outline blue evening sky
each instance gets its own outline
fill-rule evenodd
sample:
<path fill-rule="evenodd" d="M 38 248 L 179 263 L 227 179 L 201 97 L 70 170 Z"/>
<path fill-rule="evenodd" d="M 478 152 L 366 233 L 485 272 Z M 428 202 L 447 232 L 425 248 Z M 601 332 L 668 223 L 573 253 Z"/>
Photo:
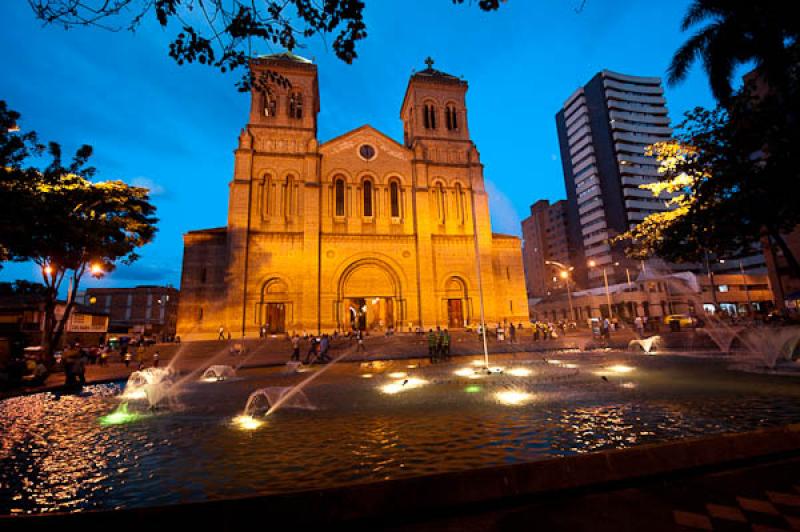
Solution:
<path fill-rule="evenodd" d="M 321 101 L 318 136 L 324 141 L 367 123 L 402 142 L 399 106 L 412 69 L 423 69 L 426 56 L 433 56 L 437 68 L 469 81 L 468 104 L 470 131 L 484 162 L 494 231 L 520 234 L 519 223 L 536 199 L 558 200 L 565 197 L 554 115 L 574 90 L 604 68 L 634 75 L 663 76 L 672 54 L 685 39 L 678 26 L 689 1 L 588 0 L 582 12 L 575 12 L 581 0 L 510 0 L 496 13 L 483 13 L 474 5 L 453 6 L 450 0 L 367 0 L 366 19 L 369 36 L 358 45 L 359 58 L 351 66 L 340 62 L 318 37 L 297 53 L 313 59 L 319 66 Z M 136 34 L 83 28 L 67 31 L 55 26 L 41 27 L 24 0 L 0 2 L 0 47 L 4 52 L 0 96 L 23 115 L 22 129 L 35 129 L 43 139 L 60 141 L 70 153 L 82 143 L 92 144 L 99 179 L 118 179 L 150 187 L 161 220 L 156 240 L 141 250 L 142 258 L 131 267 L 122 267 L 102 280 L 85 279 L 84 286 L 127 286 L 170 283 L 179 286 L 182 255 L 182 235 L 189 230 L 224 226 L 237 135 L 246 122 L 250 98 L 233 88 L 239 74 L 224 76 L 212 69 L 198 65 L 178 67 L 166 54 L 172 31 L 164 31 L 150 19 Z M 696 66 L 685 83 L 665 90 L 673 125 L 694 105 L 714 105 L 702 71 Z M 39 279 L 31 264 L 6 264 L 0 272 L 0 280 Z M 280 52 L 262 45 L 261 53 Z"/>

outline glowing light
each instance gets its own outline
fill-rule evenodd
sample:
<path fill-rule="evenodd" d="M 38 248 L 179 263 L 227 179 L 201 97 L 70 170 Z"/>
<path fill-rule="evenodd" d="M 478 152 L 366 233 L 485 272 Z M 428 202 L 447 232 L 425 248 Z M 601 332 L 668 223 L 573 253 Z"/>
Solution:
<path fill-rule="evenodd" d="M 127 403 L 122 403 L 116 410 L 99 419 L 101 425 L 106 426 L 123 424 L 132 422 L 138 419 L 141 416 L 137 413 L 129 412 Z"/>
<path fill-rule="evenodd" d="M 414 377 L 386 384 L 380 387 L 380 389 L 383 393 L 391 395 L 419 387 L 428 383 L 428 381 Z"/>
<path fill-rule="evenodd" d="M 455 369 L 454 374 L 461 377 L 469 377 L 473 375 L 475 371 L 471 368 L 460 368 L 456 370 Z"/>
<path fill-rule="evenodd" d="M 470 363 L 474 366 L 476 366 L 480 367 L 484 366 L 484 361 L 482 360 L 474 360 Z"/>
<path fill-rule="evenodd" d="M 560 276 L 562 279 L 566 279 L 568 277 L 568 273 L 566 271 L 562 271 L 560 272 Z"/>
<path fill-rule="evenodd" d="M 373 374 L 369 373 L 363 373 L 365 374 L 361 374 L 361 378 L 366 379 L 368 379 L 373 378 Z"/>
<path fill-rule="evenodd" d="M 469 379 L 480 379 L 483 375 L 479 373 L 473 373 L 468 376 Z"/>
<path fill-rule="evenodd" d="M 418 366 L 415 364 L 410 364 L 406 366 L 408 367 L 406 368 L 411 369 L 416 369 Z"/>
<path fill-rule="evenodd" d="M 493 367 L 487 369 L 487 373 L 492 374 L 499 374 L 503 373 L 503 368 L 501 367 Z"/>
<path fill-rule="evenodd" d="M 518 377 L 525 377 L 529 376 L 533 373 L 530 369 L 526 368 L 513 368 L 508 371 L 510 375 Z"/>
<path fill-rule="evenodd" d="M 502 404 L 507 405 L 516 406 L 525 404 L 529 402 L 533 399 L 533 395 L 526 392 L 515 390 L 505 390 L 495 393 L 496 400 Z"/>
<path fill-rule="evenodd" d="M 95 263 L 93 263 L 90 267 L 90 273 L 94 276 L 99 276 L 103 274 L 104 270 L 101 264 Z"/>
<path fill-rule="evenodd" d="M 632 389 L 636 388 L 636 384 L 632 382 L 626 382 L 621 385 L 622 388 L 628 389 Z"/>
<path fill-rule="evenodd" d="M 568 363 L 570 364 L 565 364 L 564 367 L 570 369 L 577 369 L 579 366 L 576 364 Z"/>
<path fill-rule="evenodd" d="M 43 270 L 46 275 L 51 275 L 53 272 L 53 268 L 49 265 L 48 265 L 44 267 Z"/>
<path fill-rule="evenodd" d="M 482 389 L 480 386 L 476 385 L 470 385 L 466 387 L 465 386 L 464 391 L 467 393 L 477 393 L 481 391 Z"/>
<path fill-rule="evenodd" d="M 200 379 L 204 382 L 211 383 L 216 382 L 219 380 L 215 377 L 208 377 Z"/>
<path fill-rule="evenodd" d="M 388 374 L 388 377 L 395 379 L 403 379 L 407 377 L 407 373 L 403 372 L 393 372 Z"/>
<path fill-rule="evenodd" d="M 607 369 L 616 373 L 621 373 L 623 373 L 621 374 L 633 372 L 634 368 L 629 366 L 619 364 L 617 365 L 611 366 Z"/>
<path fill-rule="evenodd" d="M 233 422 L 240 428 L 244 430 L 255 430 L 262 426 L 265 423 L 248 415 L 239 415 L 233 419 Z"/>
<path fill-rule="evenodd" d="M 551 359 L 547 360 L 547 363 L 554 365 L 558 365 L 562 364 L 562 361 L 557 359 Z"/>

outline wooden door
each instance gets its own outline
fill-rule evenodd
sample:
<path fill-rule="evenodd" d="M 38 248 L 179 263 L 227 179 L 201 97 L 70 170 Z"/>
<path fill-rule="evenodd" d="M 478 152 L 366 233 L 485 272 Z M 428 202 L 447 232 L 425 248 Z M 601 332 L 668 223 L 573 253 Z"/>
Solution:
<path fill-rule="evenodd" d="M 448 299 L 448 325 L 450 329 L 461 328 L 464 326 L 463 314 L 462 299 Z"/>

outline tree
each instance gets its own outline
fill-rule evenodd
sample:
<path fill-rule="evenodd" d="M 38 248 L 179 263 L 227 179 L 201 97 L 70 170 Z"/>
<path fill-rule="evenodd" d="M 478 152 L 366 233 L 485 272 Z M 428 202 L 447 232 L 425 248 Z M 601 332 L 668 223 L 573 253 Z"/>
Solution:
<path fill-rule="evenodd" d="M 685 31 L 704 22 L 708 23 L 685 42 L 675 53 L 668 70 L 669 84 L 675 84 L 685 79 L 691 65 L 697 60 L 701 61 L 706 72 L 715 98 L 725 106 L 729 103 L 733 93 L 731 81 L 736 67 L 753 63 L 768 83 L 775 88 L 783 87 L 786 82 L 786 72 L 792 63 L 791 48 L 798 43 L 800 36 L 800 21 L 795 0 L 774 0 L 767 2 L 747 0 L 695 0 L 688 9 L 682 22 L 681 30 Z"/>
<path fill-rule="evenodd" d="M 81 278 L 88 272 L 97 275 L 112 271 L 118 262 L 129 264 L 137 259 L 136 249 L 152 240 L 156 230 L 155 208 L 149 201 L 149 191 L 144 188 L 130 186 L 120 181 L 91 182 L 96 170 L 87 164 L 93 150 L 89 146 L 83 145 L 67 165 L 63 164 L 60 145 L 51 142 L 45 150 L 34 132 L 16 134 L 13 130 L 20 114 L 8 109 L 5 102 L 0 101 L 0 225 L 0 247 L 4 250 L 5 260 L 30 261 L 39 266 L 45 288 L 45 317 L 43 344 L 49 355 L 59 343 L 74 305 Z M 63 312 L 57 318 L 56 310 L 58 294 L 65 279 L 69 279 L 70 288 Z M 29 163 L 39 160 L 47 153 L 51 162 L 42 169 Z"/>
<path fill-rule="evenodd" d="M 357 57 L 356 44 L 368 36 L 363 18 L 364 2 L 357 0 L 326 0 L 320 3 L 309 0 L 265 0 L 246 2 L 231 0 L 28 0 L 36 16 L 46 24 L 62 25 L 66 29 L 84 26 L 94 26 L 113 31 L 137 30 L 147 16 L 154 16 L 163 28 L 168 28 L 174 21 L 180 28 L 169 47 L 169 54 L 179 65 L 196 62 L 213 67 L 224 73 L 247 65 L 253 49 L 259 45 L 276 46 L 292 51 L 302 45 L 302 40 L 317 35 L 324 37 L 335 34 L 332 46 L 336 57 L 349 64 Z M 266 80 L 255 81 L 247 69 L 237 86 L 242 91 L 249 91 L 253 84 L 268 86 L 269 82 L 288 83 L 273 72 L 266 73 Z M 501 0 L 478 0 L 480 10 L 493 11 L 499 8 Z M 451 0 L 453 4 L 463 4 L 466 0 Z"/>
<path fill-rule="evenodd" d="M 0 282 L 0 296 L 13 296 L 26 295 L 41 296 L 46 294 L 46 288 L 44 284 L 23 280 L 17 280 L 13 282 Z"/>

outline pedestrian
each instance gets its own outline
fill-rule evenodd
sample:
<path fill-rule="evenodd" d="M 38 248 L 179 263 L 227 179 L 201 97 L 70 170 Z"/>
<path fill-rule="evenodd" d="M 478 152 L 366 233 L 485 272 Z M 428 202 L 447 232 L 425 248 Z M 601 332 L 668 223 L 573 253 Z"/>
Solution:
<path fill-rule="evenodd" d="M 610 337 L 610 329 L 611 325 L 609 320 L 608 318 L 604 318 L 602 324 L 602 335 L 604 338 L 609 339 Z"/>
<path fill-rule="evenodd" d="M 312 363 L 316 359 L 317 351 L 317 339 L 313 336 L 311 336 L 309 349 L 305 358 L 303 362 L 304 364 L 308 364 Z"/>
<path fill-rule="evenodd" d="M 292 353 L 291 360 L 295 361 L 299 361 L 300 353 L 300 337 L 296 334 L 292 337 L 291 342 L 293 351 Z"/>
<path fill-rule="evenodd" d="M 534 324 L 533 329 L 533 338 L 534 342 L 538 342 L 540 335 L 540 331 L 538 322 Z"/>
<path fill-rule="evenodd" d="M 158 351 L 156 350 L 153 355 L 152 357 L 153 363 L 153 367 L 159 367 L 160 355 Z"/>
<path fill-rule="evenodd" d="M 224 329 L 224 328 L 221 324 L 218 330 L 218 340 L 225 340 Z"/>
<path fill-rule="evenodd" d="M 132 356 L 131 352 L 126 352 L 123 356 L 124 363 L 126 368 L 128 368 L 129 367 L 133 357 Z"/>
<path fill-rule="evenodd" d="M 444 359 L 450 359 L 450 348 L 451 340 L 449 332 L 447 329 L 444 329 L 442 338 L 441 357 Z"/>
<path fill-rule="evenodd" d="M 516 342 L 516 328 L 513 323 L 512 323 L 509 328 L 510 343 L 512 343 L 512 344 Z"/>
<path fill-rule="evenodd" d="M 443 345 L 443 332 L 439 326 L 437 326 L 436 331 L 436 338 L 435 357 L 437 361 L 442 361 Z"/>
<path fill-rule="evenodd" d="M 436 362 L 436 356 L 437 338 L 436 334 L 433 329 L 429 329 L 428 338 L 428 344 L 429 356 L 431 363 Z"/>
<path fill-rule="evenodd" d="M 644 336 L 644 324 L 641 316 L 637 316 L 634 320 L 634 325 L 638 336 L 641 338 Z"/>
<path fill-rule="evenodd" d="M 84 351 L 77 357 L 76 362 L 76 368 L 75 372 L 78 382 L 79 386 L 84 386 L 86 383 L 85 373 L 86 365 L 88 358 Z"/>
<path fill-rule="evenodd" d="M 228 330 L 227 333 L 227 340 L 230 341 L 232 337 L 231 334 L 230 330 Z"/>
<path fill-rule="evenodd" d="M 330 344 L 329 336 L 327 334 L 323 334 L 320 344 L 320 353 L 319 360 L 326 363 L 331 361 L 330 355 L 329 357 L 328 353 Z"/>

